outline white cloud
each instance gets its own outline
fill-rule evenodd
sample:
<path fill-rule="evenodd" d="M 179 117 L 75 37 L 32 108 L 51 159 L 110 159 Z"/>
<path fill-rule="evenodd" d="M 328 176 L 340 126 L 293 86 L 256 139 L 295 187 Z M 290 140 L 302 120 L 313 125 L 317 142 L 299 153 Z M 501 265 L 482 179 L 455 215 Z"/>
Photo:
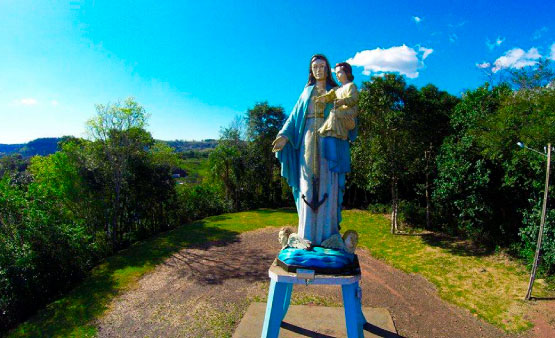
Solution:
<path fill-rule="evenodd" d="M 418 22 L 419 24 L 422 20 L 423 19 L 417 16 L 413 16 L 412 19 L 413 17 L 414 22 L 418 24 Z"/>
<path fill-rule="evenodd" d="M 535 31 L 533 35 L 532 40 L 536 40 L 540 39 L 543 35 L 545 33 L 549 30 L 548 29 L 546 26 L 543 26 L 543 27 Z"/>
<path fill-rule="evenodd" d="M 550 59 L 555 61 L 555 43 L 553 43 L 550 48 Z"/>
<path fill-rule="evenodd" d="M 364 67 L 363 74 L 368 75 L 373 73 L 379 75 L 385 72 L 396 72 L 405 75 L 409 78 L 417 78 L 419 74 L 418 70 L 425 66 L 423 60 L 429 56 L 433 51 L 433 49 L 422 47 L 418 47 L 418 51 L 405 45 L 392 47 L 387 49 L 378 48 L 371 50 L 364 50 L 356 53 L 355 56 L 346 61 L 353 66 Z"/>
<path fill-rule="evenodd" d="M 493 50 L 496 47 L 500 46 L 505 40 L 505 38 L 502 38 L 498 36 L 496 40 L 494 42 L 490 42 L 490 40 L 488 39 L 486 40 L 486 44 L 489 50 Z"/>
<path fill-rule="evenodd" d="M 56 100 L 51 100 L 51 104 L 52 106 L 56 106 L 60 103 Z"/>
<path fill-rule="evenodd" d="M 538 59 L 542 57 L 541 56 L 536 48 L 531 48 L 526 52 L 520 48 L 513 48 L 500 57 L 494 62 L 494 67 L 491 69 L 494 73 L 502 69 L 511 68 L 519 69 L 528 66 L 532 66 L 536 64 Z"/>
<path fill-rule="evenodd" d="M 449 41 L 453 43 L 458 39 L 458 38 L 457 34 L 453 33 L 449 35 Z"/>
<path fill-rule="evenodd" d="M 434 50 L 430 48 L 420 47 L 419 47 L 418 51 L 423 53 L 422 58 L 422 60 L 425 60 L 433 51 Z"/>
<path fill-rule="evenodd" d="M 35 105 L 39 102 L 36 99 L 32 98 L 24 98 L 19 100 L 16 102 L 22 105 Z"/>
<path fill-rule="evenodd" d="M 481 62 L 483 63 L 478 63 L 477 62 L 476 67 L 483 69 L 489 68 L 492 65 L 488 62 Z"/>
<path fill-rule="evenodd" d="M 465 20 L 463 21 L 462 21 L 456 24 L 450 24 L 452 23 L 448 24 L 449 29 L 450 28 L 459 28 L 465 25 L 468 22 Z"/>

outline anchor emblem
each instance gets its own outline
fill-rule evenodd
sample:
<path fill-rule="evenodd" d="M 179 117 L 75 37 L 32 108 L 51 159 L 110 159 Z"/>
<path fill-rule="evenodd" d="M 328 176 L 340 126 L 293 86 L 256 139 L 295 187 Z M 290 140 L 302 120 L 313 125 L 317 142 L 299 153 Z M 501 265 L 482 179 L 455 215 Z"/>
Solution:
<path fill-rule="evenodd" d="M 313 212 L 317 212 L 318 208 L 324 203 L 328 196 L 327 192 L 323 195 L 322 200 L 319 201 L 319 178 L 313 176 L 312 181 L 312 192 L 313 190 L 312 200 L 309 202 L 304 194 L 302 196 L 302 200 L 311 208 Z"/>

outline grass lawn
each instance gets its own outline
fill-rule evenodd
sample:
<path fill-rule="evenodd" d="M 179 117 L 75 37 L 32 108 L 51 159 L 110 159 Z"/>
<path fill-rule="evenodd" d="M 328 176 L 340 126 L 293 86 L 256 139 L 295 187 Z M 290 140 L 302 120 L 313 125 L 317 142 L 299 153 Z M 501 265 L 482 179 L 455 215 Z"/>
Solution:
<path fill-rule="evenodd" d="M 408 235 L 390 235 L 390 222 L 386 217 L 362 211 L 346 211 L 342 228 L 357 230 L 360 236 L 360 246 L 366 247 L 372 256 L 385 261 L 395 267 L 410 273 L 417 273 L 423 276 L 437 287 L 439 294 L 443 299 L 467 309 L 472 313 L 495 325 L 508 331 L 521 331 L 531 327 L 531 323 L 524 319 L 524 315 L 529 309 L 530 305 L 523 301 L 529 283 L 529 272 L 523 264 L 511 259 L 505 255 L 474 247 L 468 242 L 426 232 Z M 554 297 L 555 292 L 549 291 L 547 285 L 538 279 L 534 285 L 533 293 L 534 297 Z"/>
<path fill-rule="evenodd" d="M 360 233 L 360 245 L 367 248 L 373 256 L 382 259 L 394 266 L 408 272 L 419 273 L 435 284 L 441 297 L 467 309 L 495 325 L 511 331 L 527 329 L 531 325 L 522 317 L 528 306 L 521 300 L 525 294 L 528 280 L 528 272 L 520 263 L 512 261 L 501 255 L 488 253 L 469 246 L 465 243 L 428 234 L 406 236 L 389 234 L 389 222 L 384 216 L 362 211 L 344 211 L 343 229 L 354 229 Z M 285 224 L 296 224 L 297 216 L 294 210 L 261 210 L 214 216 L 173 230 L 133 246 L 108 259 L 93 270 L 87 279 L 64 297 L 52 303 L 34 317 L 10 332 L 10 336 L 95 336 L 94 320 L 102 316 L 113 298 L 134 286 L 141 276 L 150 271 L 173 253 L 187 246 L 208 241 L 221 240 L 233 240 L 239 233 L 267 226 L 281 226 Z M 546 287 L 540 283 L 535 283 L 534 296 L 545 295 Z"/>
<path fill-rule="evenodd" d="M 190 158 L 182 161 L 182 169 L 186 170 L 188 174 L 188 177 L 178 179 L 178 182 L 183 182 L 191 184 L 198 184 L 202 182 L 209 174 L 209 167 L 208 158 Z"/>

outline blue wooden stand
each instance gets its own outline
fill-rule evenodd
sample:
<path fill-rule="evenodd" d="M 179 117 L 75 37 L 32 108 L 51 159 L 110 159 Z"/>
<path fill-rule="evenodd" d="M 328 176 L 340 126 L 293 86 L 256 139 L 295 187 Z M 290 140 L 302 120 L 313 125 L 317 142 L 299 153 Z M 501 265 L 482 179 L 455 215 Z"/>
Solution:
<path fill-rule="evenodd" d="M 347 334 L 349 338 L 363 338 L 363 326 L 366 322 L 361 307 L 361 290 L 359 286 L 359 282 L 361 278 L 360 274 L 347 276 L 331 275 L 315 275 L 314 279 L 307 280 L 298 277 L 296 273 L 288 273 L 280 267 L 274 262 L 270 268 L 269 273 L 271 280 L 262 334 L 262 338 L 278 338 L 281 323 L 287 312 L 294 283 L 295 284 L 341 285 L 344 306 Z"/>

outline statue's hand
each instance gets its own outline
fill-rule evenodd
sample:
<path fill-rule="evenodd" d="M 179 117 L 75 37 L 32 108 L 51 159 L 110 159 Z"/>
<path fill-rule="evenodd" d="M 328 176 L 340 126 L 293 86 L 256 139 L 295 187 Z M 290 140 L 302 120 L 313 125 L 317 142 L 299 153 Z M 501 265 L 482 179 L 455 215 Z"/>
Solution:
<path fill-rule="evenodd" d="M 287 143 L 288 139 L 287 137 L 282 135 L 278 135 L 278 137 L 272 142 L 273 147 L 272 151 L 275 152 L 282 150 L 283 148 Z"/>
<path fill-rule="evenodd" d="M 320 96 L 318 96 L 313 98 L 314 103 L 325 103 L 326 99 L 326 96 L 324 95 Z"/>
<path fill-rule="evenodd" d="M 355 119 L 352 115 L 348 114 L 347 114 L 344 116 L 345 126 L 348 131 L 352 130 L 356 127 L 356 123 Z"/>
<path fill-rule="evenodd" d="M 336 101 L 334 102 L 336 106 L 341 106 L 345 104 L 345 100 L 343 99 L 336 99 L 338 100 L 334 100 Z"/>

